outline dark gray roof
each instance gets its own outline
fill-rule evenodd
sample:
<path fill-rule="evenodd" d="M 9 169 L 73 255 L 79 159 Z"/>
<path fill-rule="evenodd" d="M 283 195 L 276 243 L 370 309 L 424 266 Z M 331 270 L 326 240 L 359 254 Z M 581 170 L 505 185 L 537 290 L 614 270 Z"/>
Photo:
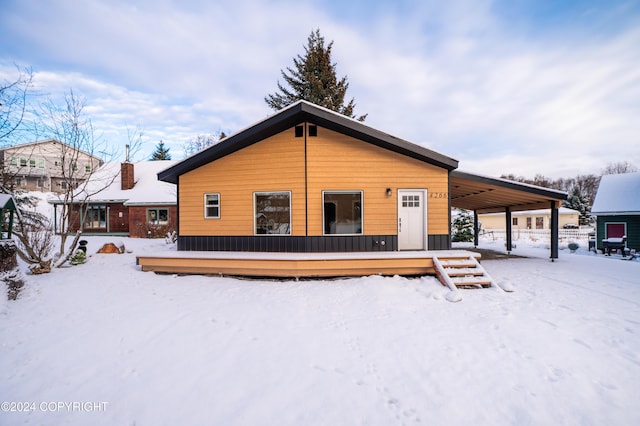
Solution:
<path fill-rule="evenodd" d="M 298 101 L 261 121 L 182 161 L 158 174 L 158 179 L 166 182 L 177 183 L 178 176 L 230 154 L 304 122 L 308 122 L 355 138 L 392 151 L 450 170 L 457 168 L 459 161 L 402 139 L 387 134 L 348 117 L 305 101 Z"/>

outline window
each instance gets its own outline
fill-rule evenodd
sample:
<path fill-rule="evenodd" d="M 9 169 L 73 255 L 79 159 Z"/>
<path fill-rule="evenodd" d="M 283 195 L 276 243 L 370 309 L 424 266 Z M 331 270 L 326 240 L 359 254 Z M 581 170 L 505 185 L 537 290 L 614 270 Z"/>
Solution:
<path fill-rule="evenodd" d="M 323 213 L 324 235 L 362 235 L 362 191 L 336 192 L 323 191 Z M 407 203 L 407 207 L 411 207 L 420 202 L 419 200 L 407 199 L 402 201 Z"/>
<path fill-rule="evenodd" d="M 518 224 L 518 219 L 519 218 L 516 217 L 512 218 L 512 224 L 513 226 L 517 226 Z"/>
<path fill-rule="evenodd" d="M 270 192 L 268 193 L 254 193 L 255 230 L 255 234 L 268 234 L 291 235 L 291 192 Z"/>
<path fill-rule="evenodd" d="M 85 167 L 85 172 L 87 173 L 91 173 L 91 164 L 86 164 Z"/>
<path fill-rule="evenodd" d="M 205 218 L 209 218 L 220 219 L 220 193 L 211 193 L 209 194 L 204 194 L 204 214 Z"/>
<path fill-rule="evenodd" d="M 27 158 L 23 157 L 20 157 L 20 166 L 22 167 L 26 167 L 27 165 Z"/>
<path fill-rule="evenodd" d="M 106 228 L 106 206 L 93 205 L 95 206 L 89 206 L 86 211 L 85 222 L 84 227 L 89 229 L 102 228 Z"/>
<path fill-rule="evenodd" d="M 164 225 L 168 224 L 169 220 L 169 213 L 168 209 L 160 208 L 155 208 L 151 209 L 147 209 L 147 223 L 153 225 Z"/>
<path fill-rule="evenodd" d="M 608 222 L 605 225 L 605 238 L 621 238 L 626 236 L 626 222 L 619 223 L 621 222 L 616 223 Z"/>
<path fill-rule="evenodd" d="M 29 167 L 34 168 L 36 167 L 36 160 L 34 159 L 29 159 Z"/>
<path fill-rule="evenodd" d="M 18 164 L 18 158 L 16 157 L 11 157 L 10 164 L 12 166 L 17 166 Z"/>
<path fill-rule="evenodd" d="M 37 164 L 38 168 L 43 169 L 44 169 L 45 165 L 45 160 L 42 158 L 41 158 L 37 160 Z"/>
<path fill-rule="evenodd" d="M 542 217 L 536 217 L 536 229 L 544 229 L 544 218 Z"/>
<path fill-rule="evenodd" d="M 531 217 L 527 217 L 526 220 L 526 228 L 528 229 L 532 229 L 532 219 Z"/>
<path fill-rule="evenodd" d="M 73 161 L 71 165 L 72 167 L 72 171 L 77 171 L 77 162 Z"/>
<path fill-rule="evenodd" d="M 402 207 L 420 207 L 420 198 L 422 198 L 418 195 L 403 195 L 402 198 Z"/>

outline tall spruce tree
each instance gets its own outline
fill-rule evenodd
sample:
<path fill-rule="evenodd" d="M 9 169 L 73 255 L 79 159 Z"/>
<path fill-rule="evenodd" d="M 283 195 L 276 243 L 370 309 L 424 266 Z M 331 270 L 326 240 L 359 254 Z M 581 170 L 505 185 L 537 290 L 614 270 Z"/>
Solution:
<path fill-rule="evenodd" d="M 333 41 L 325 46 L 325 40 L 321 35 L 319 29 L 315 29 L 308 38 L 304 56 L 299 55 L 293 58 L 294 67 L 287 67 L 286 71 L 281 70 L 282 77 L 288 88 L 278 81 L 277 85 L 280 92 L 267 95 L 264 100 L 272 109 L 279 110 L 299 100 L 304 100 L 337 112 L 360 121 L 365 121 L 367 114 L 356 117 L 354 114 L 355 102 L 353 98 L 345 105 L 345 97 L 349 84 L 345 75 L 339 81 L 336 74 L 336 64 L 331 62 L 331 53 Z"/>
<path fill-rule="evenodd" d="M 590 210 L 590 205 L 588 201 L 585 196 L 577 185 L 575 185 L 570 192 L 568 199 L 564 201 L 563 205 L 568 208 L 579 211 L 579 225 L 590 225 L 592 221 Z"/>
<path fill-rule="evenodd" d="M 169 152 L 169 148 L 165 146 L 163 141 L 161 140 L 156 146 L 156 148 L 151 157 L 150 160 L 154 161 L 161 160 L 171 160 L 171 156 Z"/>

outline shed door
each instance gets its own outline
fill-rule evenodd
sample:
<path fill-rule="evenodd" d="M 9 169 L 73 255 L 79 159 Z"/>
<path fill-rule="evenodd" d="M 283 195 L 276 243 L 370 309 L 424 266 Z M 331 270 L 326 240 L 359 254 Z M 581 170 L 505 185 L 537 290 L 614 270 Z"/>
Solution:
<path fill-rule="evenodd" d="M 426 190 L 398 190 L 398 246 L 399 250 L 426 250 L 426 208 L 425 204 L 426 200 Z"/>

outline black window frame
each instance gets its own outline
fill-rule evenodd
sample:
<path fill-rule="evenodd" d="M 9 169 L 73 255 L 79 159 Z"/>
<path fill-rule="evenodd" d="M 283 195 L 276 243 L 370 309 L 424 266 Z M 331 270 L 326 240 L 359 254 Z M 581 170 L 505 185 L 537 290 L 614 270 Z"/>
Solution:
<path fill-rule="evenodd" d="M 364 190 L 322 190 L 322 204 L 323 208 L 322 217 L 322 228 L 323 236 L 357 236 L 364 235 Z M 348 226 L 354 226 L 354 232 L 338 232 L 338 216 L 341 210 L 336 202 L 340 200 L 331 199 L 327 200 L 327 195 L 331 196 L 352 195 L 359 195 L 359 200 L 351 200 L 352 212 L 351 218 L 354 222 Z M 334 205 L 335 225 L 335 229 L 331 233 L 331 217 L 328 216 L 329 212 L 328 209 L 330 205 Z M 355 214 L 357 209 L 359 216 L 359 222 Z M 342 211 L 347 211 L 343 209 Z"/>

